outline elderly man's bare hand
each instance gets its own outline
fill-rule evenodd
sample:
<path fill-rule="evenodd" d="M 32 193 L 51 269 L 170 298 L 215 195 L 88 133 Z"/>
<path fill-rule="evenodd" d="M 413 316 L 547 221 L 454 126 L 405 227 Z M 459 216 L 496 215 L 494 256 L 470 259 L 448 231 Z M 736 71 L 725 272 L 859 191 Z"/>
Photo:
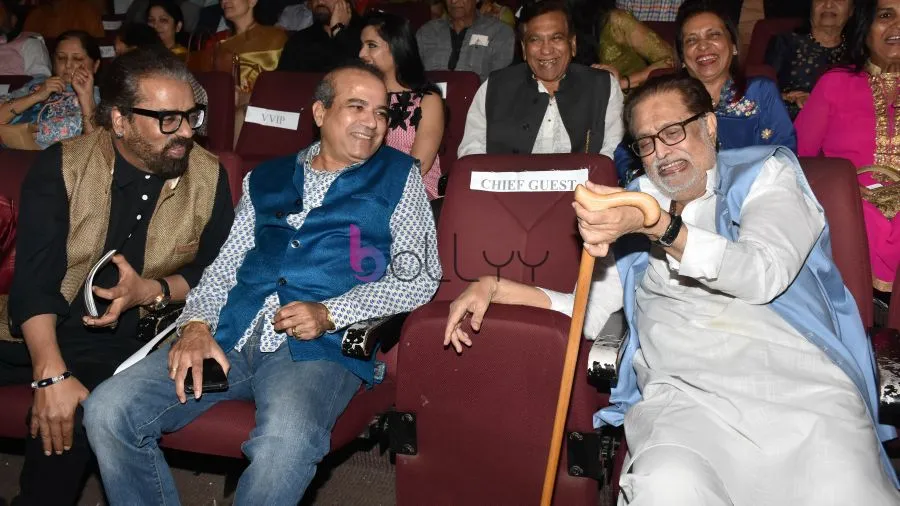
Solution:
<path fill-rule="evenodd" d="M 444 347 L 452 345 L 458 354 L 463 352 L 463 345 L 471 348 L 472 342 L 468 334 L 461 329 L 462 323 L 466 316 L 471 315 L 470 327 L 476 332 L 480 330 L 484 315 L 497 291 L 498 279 L 492 276 L 481 276 L 479 280 L 470 284 L 451 304 L 443 343 Z"/>
<path fill-rule="evenodd" d="M 585 249 L 594 257 L 604 257 L 608 252 L 609 246 L 622 236 L 629 233 L 640 232 L 644 230 L 644 217 L 640 209 L 630 206 L 626 206 L 599 211 L 590 211 L 577 202 L 573 202 L 578 220 L 579 231 L 585 243 Z M 601 195 L 622 192 L 622 188 L 602 186 L 588 181 L 585 185 L 588 190 Z"/>

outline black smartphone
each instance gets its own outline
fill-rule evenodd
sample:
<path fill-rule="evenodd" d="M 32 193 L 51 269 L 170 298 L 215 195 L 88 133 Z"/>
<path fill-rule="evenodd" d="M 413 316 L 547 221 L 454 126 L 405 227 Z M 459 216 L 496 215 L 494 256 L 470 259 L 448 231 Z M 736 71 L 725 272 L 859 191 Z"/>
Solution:
<path fill-rule="evenodd" d="M 221 365 L 214 358 L 208 358 L 203 361 L 202 393 L 206 393 L 223 392 L 228 390 L 229 386 L 226 375 Z M 194 392 L 192 368 L 187 371 L 184 387 L 186 393 L 191 394 Z"/>

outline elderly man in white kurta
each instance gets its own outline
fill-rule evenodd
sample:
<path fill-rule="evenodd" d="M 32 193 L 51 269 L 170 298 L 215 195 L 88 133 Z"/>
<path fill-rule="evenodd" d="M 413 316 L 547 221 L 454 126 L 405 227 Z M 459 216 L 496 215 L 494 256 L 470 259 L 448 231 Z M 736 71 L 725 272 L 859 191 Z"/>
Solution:
<path fill-rule="evenodd" d="M 877 425 L 877 401 L 871 351 L 854 302 L 831 261 L 829 232 L 821 206 L 816 201 L 794 156 L 784 148 L 758 147 L 715 154 L 716 120 L 709 95 L 698 81 L 688 77 L 668 76 L 651 80 L 627 101 L 624 112 L 647 173 L 630 188 L 653 195 L 664 211 L 658 224 L 643 229 L 641 211 L 630 206 L 593 214 L 575 203 L 581 233 L 589 253 L 609 259 L 597 265 L 590 295 L 584 335 L 595 338 L 610 313 L 624 307 L 630 330 L 610 405 L 595 416 L 597 423 L 624 424 L 629 452 L 622 478 L 619 505 L 900 505 L 896 476 L 879 442 L 895 436 L 892 428 Z M 475 282 L 452 304 L 444 342 L 461 351 L 473 341 L 458 325 L 470 313 L 476 332 L 490 302 L 525 304 L 572 313 L 573 296 L 490 277 Z M 589 184 L 598 194 L 621 190 Z"/>

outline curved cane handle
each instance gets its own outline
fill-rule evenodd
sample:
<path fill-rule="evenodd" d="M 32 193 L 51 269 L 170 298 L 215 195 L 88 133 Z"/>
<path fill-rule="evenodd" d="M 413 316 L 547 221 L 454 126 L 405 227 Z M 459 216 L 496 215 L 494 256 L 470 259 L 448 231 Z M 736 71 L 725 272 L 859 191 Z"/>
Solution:
<path fill-rule="evenodd" d="M 590 191 L 583 185 L 579 184 L 575 190 L 575 200 L 589 211 L 598 211 L 625 206 L 630 206 L 638 208 L 644 216 L 644 226 L 649 227 L 657 223 L 660 218 L 661 210 L 656 200 L 648 194 L 641 192 L 634 192 L 624 191 L 602 195 Z"/>

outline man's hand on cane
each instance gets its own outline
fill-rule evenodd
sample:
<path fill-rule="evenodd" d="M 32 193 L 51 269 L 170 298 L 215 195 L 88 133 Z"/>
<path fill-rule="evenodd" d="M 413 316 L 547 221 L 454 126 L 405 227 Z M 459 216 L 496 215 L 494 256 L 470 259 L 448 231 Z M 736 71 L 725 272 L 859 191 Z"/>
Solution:
<path fill-rule="evenodd" d="M 632 205 L 626 205 L 591 211 L 576 200 L 573 204 L 578 220 L 579 231 L 584 241 L 585 250 L 594 257 L 604 257 L 608 254 L 609 246 L 622 236 L 631 233 L 647 233 L 650 229 L 645 226 L 645 212 L 653 212 L 652 208 L 646 209 Z M 591 182 L 586 182 L 585 187 L 593 193 L 602 196 L 624 193 L 622 188 L 599 185 Z"/>

